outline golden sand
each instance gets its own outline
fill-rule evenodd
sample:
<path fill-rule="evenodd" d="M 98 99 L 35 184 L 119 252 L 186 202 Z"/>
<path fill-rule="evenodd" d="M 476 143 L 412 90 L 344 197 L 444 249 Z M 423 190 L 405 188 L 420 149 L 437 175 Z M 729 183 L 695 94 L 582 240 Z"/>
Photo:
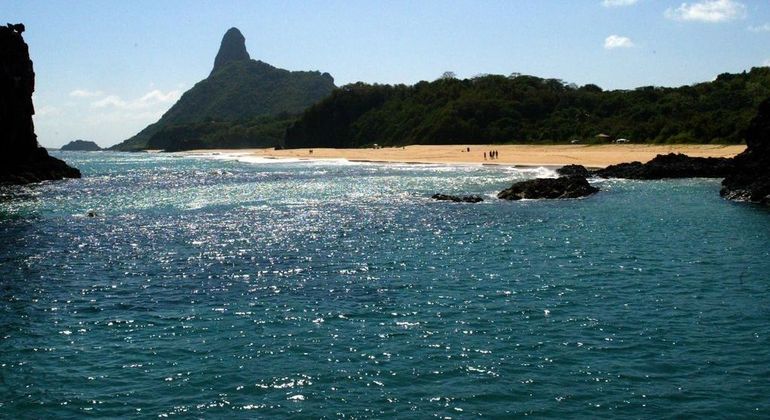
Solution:
<path fill-rule="evenodd" d="M 344 159 L 352 161 L 407 163 L 482 164 L 494 164 L 524 166 L 561 166 L 571 164 L 579 164 L 591 168 L 605 167 L 612 164 L 635 161 L 647 162 L 659 154 L 681 153 L 694 157 L 732 157 L 740 153 L 745 149 L 745 145 L 656 145 L 634 144 L 614 144 L 606 145 L 418 145 L 394 148 L 342 149 L 323 148 L 278 150 L 267 149 L 198 150 L 185 153 L 190 155 L 216 153 L 265 158 L 334 159 Z M 499 158 L 491 160 L 489 155 L 491 150 L 497 150 Z"/>

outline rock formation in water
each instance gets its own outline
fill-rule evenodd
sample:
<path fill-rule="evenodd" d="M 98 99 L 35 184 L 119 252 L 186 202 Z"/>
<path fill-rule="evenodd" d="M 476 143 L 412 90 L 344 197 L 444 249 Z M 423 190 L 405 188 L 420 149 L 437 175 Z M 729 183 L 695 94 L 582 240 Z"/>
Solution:
<path fill-rule="evenodd" d="M 671 153 L 666 155 L 659 155 L 647 163 L 635 162 L 612 165 L 594 172 L 596 176 L 607 178 L 620 178 L 650 180 L 656 179 L 689 178 L 697 177 L 702 178 L 723 178 L 732 172 L 734 164 L 731 158 L 714 158 L 692 157 L 682 154 Z"/>
<path fill-rule="evenodd" d="M 567 165 L 557 169 L 556 172 L 561 176 L 568 176 L 566 177 L 576 176 L 585 178 L 589 178 L 594 175 L 588 169 L 581 165 L 571 164 L 573 165 Z"/>
<path fill-rule="evenodd" d="M 111 148 L 112 150 L 131 151 L 150 149 L 162 149 L 168 151 L 187 150 L 197 148 L 221 148 L 274 147 L 280 145 L 285 131 L 296 115 L 330 94 L 335 87 L 333 79 L 329 74 L 316 71 L 290 71 L 274 67 L 261 61 L 251 59 L 246 49 L 244 37 L 238 29 L 232 28 L 224 35 L 210 75 L 187 91 L 156 123 L 150 125 L 134 136 Z"/>
<path fill-rule="evenodd" d="M 436 200 L 443 201 L 461 202 L 468 203 L 475 203 L 482 202 L 483 198 L 479 196 L 475 195 L 467 196 L 459 196 L 440 194 L 434 194 L 431 198 Z"/>
<path fill-rule="evenodd" d="M 92 141 L 78 140 L 74 140 L 61 147 L 60 150 L 65 151 L 99 151 L 103 149 Z"/>
<path fill-rule="evenodd" d="M 752 120 L 745 134 L 747 148 L 744 152 L 734 158 L 735 170 L 723 180 L 720 195 L 729 199 L 741 201 L 747 201 L 770 205 L 770 98 L 760 105 L 757 115 Z"/>
<path fill-rule="evenodd" d="M 502 191 L 498 194 L 498 198 L 510 200 L 533 199 L 554 199 L 577 198 L 583 197 L 597 193 L 599 189 L 590 185 L 585 178 L 577 176 L 566 177 L 554 178 L 539 178 L 515 183 L 510 187 Z"/>
<path fill-rule="evenodd" d="M 24 24 L 8 25 L 0 29 L 0 184 L 21 184 L 66 178 L 80 178 L 80 172 L 58 159 L 49 156 L 46 150 L 38 145 L 32 118 L 34 111 L 32 100 L 35 85 L 34 78 L 33 64 L 29 56 L 28 47 L 21 34 L 24 30 Z"/>

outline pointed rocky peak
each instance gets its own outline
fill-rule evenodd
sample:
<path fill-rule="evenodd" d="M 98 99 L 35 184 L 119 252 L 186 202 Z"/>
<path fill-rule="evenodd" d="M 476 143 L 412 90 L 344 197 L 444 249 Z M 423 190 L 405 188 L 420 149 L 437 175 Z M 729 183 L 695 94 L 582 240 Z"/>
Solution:
<path fill-rule="evenodd" d="M 212 74 L 229 62 L 236 61 L 249 60 L 250 58 L 245 45 L 245 38 L 237 28 L 233 27 L 226 32 L 222 40 L 220 48 L 215 59 L 214 66 L 211 73 Z"/>

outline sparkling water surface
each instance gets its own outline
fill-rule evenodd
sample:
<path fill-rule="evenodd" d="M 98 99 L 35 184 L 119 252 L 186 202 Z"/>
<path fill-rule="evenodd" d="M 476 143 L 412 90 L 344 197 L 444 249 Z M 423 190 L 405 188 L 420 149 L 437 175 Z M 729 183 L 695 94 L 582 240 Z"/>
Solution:
<path fill-rule="evenodd" d="M 603 192 L 582 200 L 506 202 L 493 197 L 513 181 L 554 174 L 549 170 L 483 166 L 397 165 L 313 161 L 227 160 L 225 155 L 197 158 L 163 154 L 56 153 L 82 170 L 84 179 L 2 190 L 0 215 L 0 418 L 156 417 L 443 418 L 535 416 L 664 418 L 685 416 L 770 417 L 770 210 L 719 199 L 719 180 L 595 181 Z M 477 204 L 439 203 L 428 198 L 435 193 L 483 195 L 487 201 Z"/>

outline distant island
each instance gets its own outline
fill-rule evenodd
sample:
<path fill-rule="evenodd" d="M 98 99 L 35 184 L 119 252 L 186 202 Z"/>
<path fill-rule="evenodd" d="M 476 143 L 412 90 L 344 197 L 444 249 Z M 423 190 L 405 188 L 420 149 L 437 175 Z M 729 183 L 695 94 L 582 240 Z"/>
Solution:
<path fill-rule="evenodd" d="M 246 49 L 244 37 L 237 28 L 231 28 L 224 35 L 210 75 L 187 91 L 156 123 L 150 125 L 134 136 L 109 149 L 121 151 L 134 151 L 148 149 L 160 149 L 168 151 L 208 148 L 276 147 L 282 143 L 286 128 L 308 107 L 326 97 L 336 88 L 330 74 L 316 71 L 290 71 L 274 67 L 264 62 L 251 59 Z"/>
<path fill-rule="evenodd" d="M 92 141 L 79 140 L 75 140 L 68 143 L 61 147 L 60 150 L 65 151 L 99 151 L 103 149 Z"/>

